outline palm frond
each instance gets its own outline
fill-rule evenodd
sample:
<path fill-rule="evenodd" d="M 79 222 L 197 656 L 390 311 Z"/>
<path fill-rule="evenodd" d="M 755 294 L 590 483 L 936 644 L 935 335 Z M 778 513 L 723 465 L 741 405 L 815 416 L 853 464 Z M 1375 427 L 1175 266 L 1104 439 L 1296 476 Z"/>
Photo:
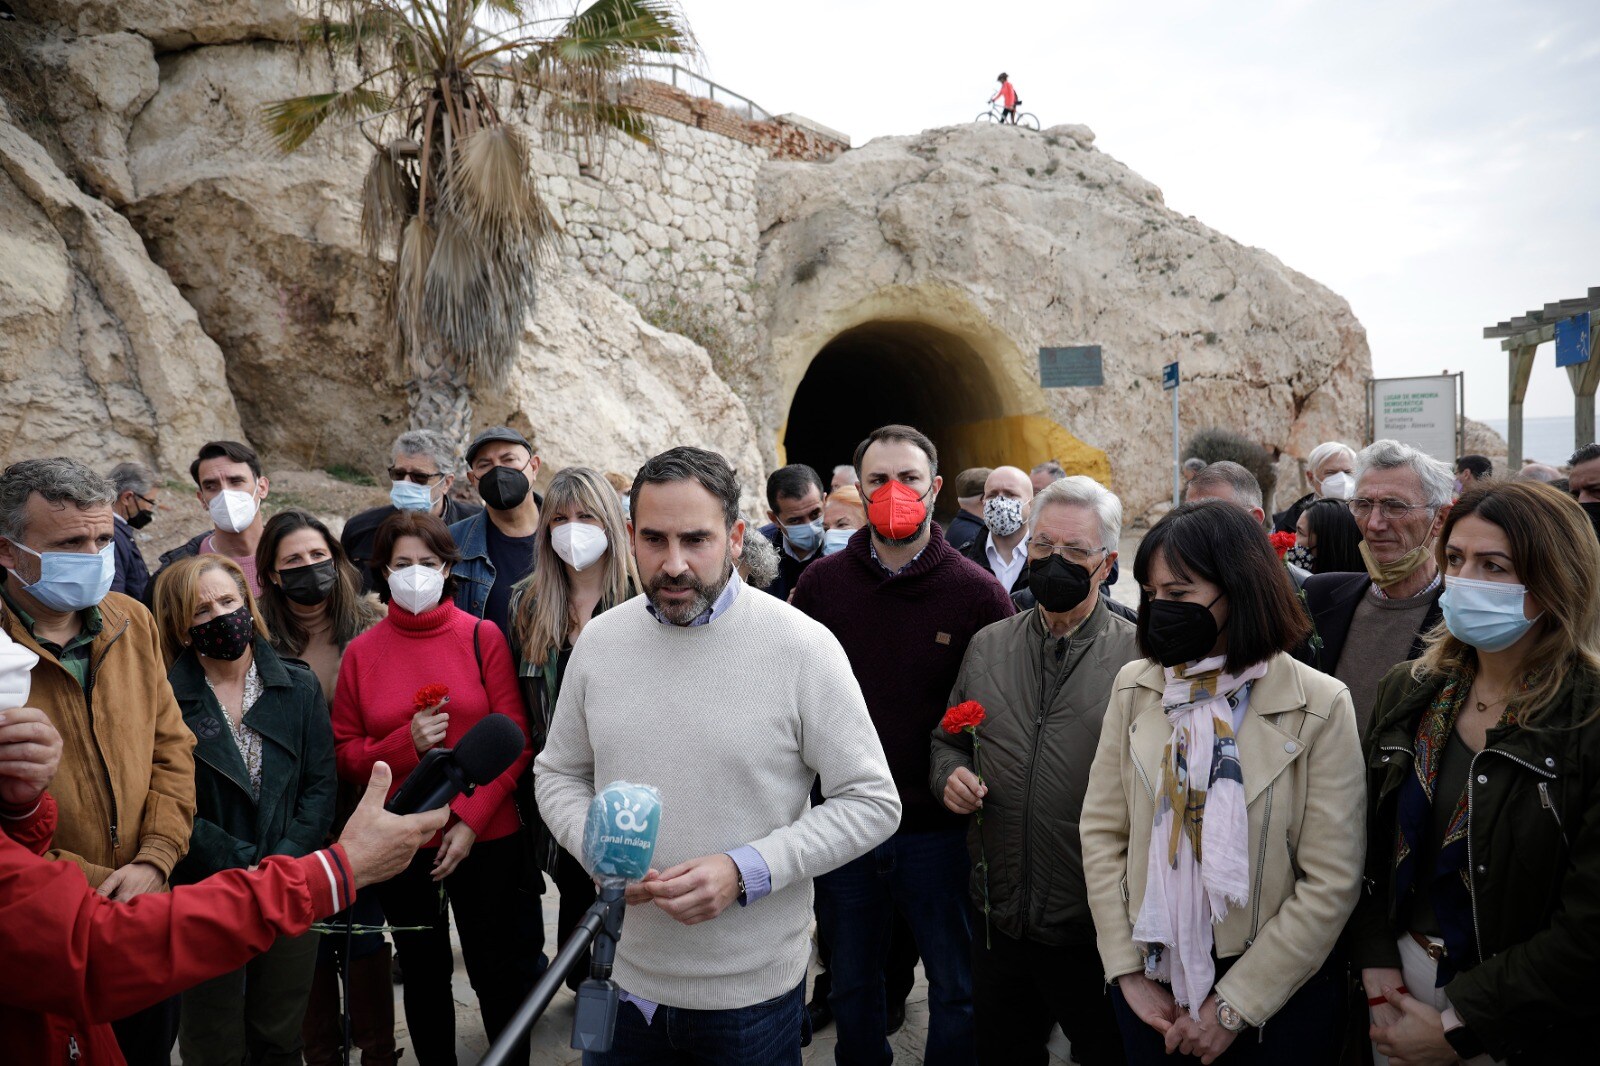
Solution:
<path fill-rule="evenodd" d="M 593 101 L 571 98 L 562 98 L 553 102 L 550 107 L 563 113 L 561 124 L 567 128 L 603 130 L 618 132 L 648 147 L 654 147 L 653 126 L 645 112 L 624 103 L 603 100 Z"/>
<path fill-rule="evenodd" d="M 295 151 L 331 117 L 357 118 L 386 111 L 391 107 L 390 97 L 376 90 L 359 85 L 348 89 L 328 93 L 314 94 L 275 101 L 263 106 L 263 116 L 268 130 L 280 150 L 286 154 Z"/>
<path fill-rule="evenodd" d="M 423 307 L 427 273 L 434 254 L 436 241 L 433 229 L 421 217 L 413 216 L 405 226 L 397 257 L 394 287 L 391 292 L 391 321 L 394 334 L 394 348 L 401 368 L 416 377 L 424 377 L 430 369 L 429 358 L 435 347 Z"/>
<path fill-rule="evenodd" d="M 363 242 L 369 256 L 376 259 L 385 245 L 394 245 L 397 249 L 408 217 L 413 213 L 417 190 L 414 182 L 404 167 L 397 162 L 392 148 L 386 147 L 375 151 L 363 183 L 361 205 L 360 228 Z"/>
<path fill-rule="evenodd" d="M 697 50 L 694 39 L 676 4 L 668 0 L 596 0 L 575 16 L 552 41 L 554 53 L 566 64 L 582 63 L 598 58 L 627 58 L 627 53 L 643 51 L 658 54 L 688 54 Z"/>
<path fill-rule="evenodd" d="M 457 148 L 442 203 L 443 210 L 461 222 L 469 232 L 493 248 L 523 245 L 540 249 L 552 236 L 556 225 L 542 198 L 531 170 L 528 142 L 521 132 L 508 124 L 496 124 L 472 133 Z"/>
<path fill-rule="evenodd" d="M 476 386 L 487 387 L 500 383 L 515 361 L 525 315 L 534 311 L 536 295 L 536 262 L 531 249 L 518 246 L 490 246 L 454 215 L 440 215 L 437 240 L 425 284 L 423 309 L 440 345 Z"/>

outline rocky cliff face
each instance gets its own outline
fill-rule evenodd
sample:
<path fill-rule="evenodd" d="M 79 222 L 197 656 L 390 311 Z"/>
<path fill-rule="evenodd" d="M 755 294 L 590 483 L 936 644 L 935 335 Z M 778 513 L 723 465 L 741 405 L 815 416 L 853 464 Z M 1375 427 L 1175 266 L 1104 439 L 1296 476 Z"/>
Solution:
<path fill-rule="evenodd" d="M 1182 361 L 1184 430 L 1226 424 L 1281 451 L 1285 470 L 1323 438 L 1358 438 L 1369 358 L 1362 329 L 1343 300 L 1274 259 L 1165 208 L 1159 189 L 1100 151 L 1083 126 L 1044 131 L 965 126 L 879 140 L 827 163 L 765 163 L 712 132 L 676 126 L 655 155 L 628 147 L 608 154 L 595 181 L 552 152 L 536 152 L 537 169 L 570 231 L 505 387 L 478 399 L 478 421 L 516 424 L 539 442 L 549 471 L 577 461 L 625 472 L 670 443 L 698 443 L 725 452 L 743 472 L 753 505 L 764 472 L 784 457 L 832 464 L 905 380 L 915 383 L 899 410 L 934 427 L 950 454 L 945 466 L 1063 457 L 1073 468 L 1111 480 L 1134 517 L 1157 509 L 1171 482 L 1160 365 Z M 278 155 L 260 130 L 262 104 L 329 85 L 327 74 L 293 46 L 292 0 L 19 0 L 12 47 L 39 91 L 27 124 L 0 113 L 0 291 L 0 402 L 27 412 L 0 453 L 145 457 L 176 473 L 204 438 L 246 435 L 278 463 L 377 469 L 405 419 L 405 394 L 384 353 L 383 295 L 391 264 L 365 258 L 357 234 L 358 193 L 369 150 L 354 128 L 329 128 L 290 158 Z M 663 291 L 720 316 L 724 348 L 715 363 L 697 343 L 647 325 L 633 305 Z M 1041 389 L 1037 348 L 1101 344 L 1106 383 L 1099 388 Z M 798 454 L 797 424 L 836 436 Z M 864 390 L 852 369 L 877 375 Z"/>

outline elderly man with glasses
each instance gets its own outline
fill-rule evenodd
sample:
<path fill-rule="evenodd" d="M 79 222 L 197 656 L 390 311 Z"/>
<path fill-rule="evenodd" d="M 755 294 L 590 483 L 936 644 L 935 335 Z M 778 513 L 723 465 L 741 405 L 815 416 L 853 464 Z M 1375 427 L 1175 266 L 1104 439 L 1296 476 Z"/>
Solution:
<path fill-rule="evenodd" d="M 1113 611 L 1098 586 L 1116 560 L 1122 513 L 1119 498 L 1087 476 L 1054 480 L 1034 497 L 1027 538 L 1026 579 L 1035 607 L 982 629 L 968 645 L 950 702 L 978 701 L 986 710 L 981 737 L 981 784 L 970 734 L 933 731 L 930 786 L 952 813 L 969 816 L 969 851 L 974 861 L 969 894 L 973 908 L 973 979 L 978 1063 L 1044 1064 L 1051 1030 L 1060 1023 L 1080 1064 L 1121 1063 L 1121 1042 L 1104 984 L 1082 870 L 1078 823 L 1101 724 L 1118 670 L 1139 656 L 1133 623 Z"/>
<path fill-rule="evenodd" d="M 377 530 L 384 520 L 399 510 L 427 510 L 449 525 L 481 513 L 482 507 L 453 499 L 451 492 L 460 463 L 454 444 L 441 433 L 431 430 L 412 430 L 401 434 L 394 443 L 391 464 L 387 472 L 391 485 L 390 504 L 363 511 L 348 520 L 340 537 L 344 550 L 361 573 L 364 592 L 373 591 L 369 565 Z"/>
<path fill-rule="evenodd" d="M 1348 504 L 1362 535 L 1360 551 L 1367 568 L 1365 573 L 1328 573 L 1310 576 L 1304 584 L 1305 601 L 1314 623 L 1314 633 L 1296 656 L 1349 686 L 1360 729 L 1365 732 L 1379 683 L 1387 671 L 1397 663 L 1416 658 L 1422 652 L 1424 636 L 1441 620 L 1439 599 L 1444 587 L 1432 547 L 1453 500 L 1454 476 L 1450 466 L 1394 440 L 1379 440 L 1360 452 L 1355 469 L 1356 489 Z"/>

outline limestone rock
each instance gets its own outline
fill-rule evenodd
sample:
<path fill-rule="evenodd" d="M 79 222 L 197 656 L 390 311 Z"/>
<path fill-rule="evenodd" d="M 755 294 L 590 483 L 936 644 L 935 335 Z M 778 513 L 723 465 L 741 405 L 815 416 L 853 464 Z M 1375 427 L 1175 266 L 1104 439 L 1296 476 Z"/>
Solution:
<path fill-rule="evenodd" d="M 171 51 L 201 44 L 248 41 L 258 39 L 288 42 L 294 40 L 298 16 L 296 0 L 13 0 L 20 17 L 51 25 L 67 36 L 85 36 L 129 31 L 150 40 L 158 51 Z"/>
<path fill-rule="evenodd" d="M 0 461 L 44 454 L 68 454 L 105 468 L 122 459 L 140 459 L 169 474 L 185 469 L 199 445 L 212 438 L 244 436 L 223 372 L 222 354 L 165 274 L 149 260 L 139 236 L 122 216 L 77 188 L 56 166 L 40 144 L 14 126 L 9 111 L 0 103 L 0 257 L 0 410 L 7 412 L 0 433 Z"/>
<path fill-rule="evenodd" d="M 150 40 L 132 33 L 120 32 L 48 42 L 35 53 L 38 68 L 49 80 L 48 100 L 63 149 L 71 156 L 79 176 L 93 190 L 119 206 L 133 198 L 133 186 L 127 163 L 127 139 L 132 119 L 156 92 L 159 72 Z"/>
<path fill-rule="evenodd" d="M 944 467 L 1040 462 L 1075 440 L 1080 472 L 1107 471 L 1131 519 L 1171 495 L 1170 397 L 1160 387 L 1162 365 L 1180 361 L 1182 435 L 1208 425 L 1227 426 L 1283 454 L 1302 456 L 1323 439 L 1358 440 L 1363 424 L 1362 382 L 1371 372 L 1365 334 L 1344 300 L 1261 250 L 1248 248 L 1164 206 L 1159 188 L 1093 147 L 1093 133 L 1079 126 L 1039 132 L 972 124 L 874 141 L 826 163 L 769 162 L 760 177 L 758 281 L 770 343 L 769 385 L 750 401 L 759 426 L 796 426 L 790 407 L 814 359 L 829 346 L 896 396 L 889 407 L 922 417 L 943 434 L 951 458 Z M 1097 388 L 1040 388 L 1038 348 L 1100 344 L 1105 383 Z M 850 381 L 841 368 L 835 392 Z"/>

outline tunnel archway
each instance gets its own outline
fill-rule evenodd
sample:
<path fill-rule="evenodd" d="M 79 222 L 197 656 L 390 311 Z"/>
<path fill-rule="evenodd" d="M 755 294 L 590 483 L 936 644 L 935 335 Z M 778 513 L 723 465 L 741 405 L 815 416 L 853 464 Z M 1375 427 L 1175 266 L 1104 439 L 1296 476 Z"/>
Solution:
<path fill-rule="evenodd" d="M 969 466 L 1009 463 L 1026 467 L 1042 459 L 1082 452 L 1085 446 L 1063 428 L 1038 412 L 1043 396 L 1037 396 L 1031 412 L 995 367 L 1001 355 L 982 351 L 963 335 L 918 320 L 886 318 L 851 326 L 828 340 L 810 361 L 792 399 L 782 441 L 785 462 L 812 465 L 827 483 L 833 466 L 851 461 L 856 445 L 875 427 L 896 422 L 912 425 L 927 433 L 938 449 L 946 487 L 935 507 L 942 516 L 954 511 L 953 474 Z M 1083 470 L 1105 476 L 1110 470 Z"/>
<path fill-rule="evenodd" d="M 928 434 L 939 450 L 941 472 L 949 483 L 957 471 L 977 462 L 966 462 L 962 425 L 1000 418 L 1005 412 L 995 381 L 971 343 L 954 334 L 917 321 L 879 320 L 849 328 L 831 339 L 814 357 L 793 397 L 783 443 L 788 462 L 812 465 L 827 483 L 834 465 L 851 462 L 857 444 L 876 427 L 890 423 L 910 424 Z M 941 493 L 940 509 L 954 510 L 953 492 Z"/>

